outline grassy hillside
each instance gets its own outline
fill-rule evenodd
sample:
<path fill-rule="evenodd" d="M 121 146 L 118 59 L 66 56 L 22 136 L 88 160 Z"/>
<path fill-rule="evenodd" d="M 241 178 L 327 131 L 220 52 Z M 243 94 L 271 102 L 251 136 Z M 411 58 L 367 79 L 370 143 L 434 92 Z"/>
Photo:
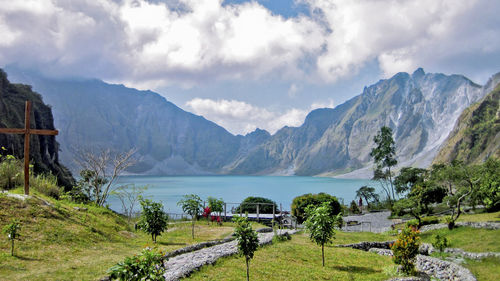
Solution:
<path fill-rule="evenodd" d="M 500 89 L 500 85 L 496 85 L 498 86 L 491 92 L 480 102 L 472 105 L 464 111 L 458 120 L 454 129 L 450 134 L 435 159 L 433 163 L 441 163 L 450 162 L 454 160 L 461 160 L 468 164 L 483 162 L 488 157 L 500 157 Z"/>
<path fill-rule="evenodd" d="M 133 225 L 128 224 L 125 218 L 105 208 L 71 203 L 64 201 L 57 201 L 39 194 L 25 200 L 9 197 L 4 194 L 0 193 L 0 229 L 14 218 L 20 221 L 22 225 L 20 241 L 16 241 L 15 256 L 10 256 L 10 242 L 4 233 L 0 234 L 0 275 L 2 280 L 96 280 L 106 275 L 106 270 L 125 257 L 139 253 L 146 245 L 152 246 L 151 237 L 143 232 L 133 230 Z M 191 239 L 190 223 L 179 223 L 169 226 L 168 232 L 159 237 L 157 245 L 161 250 L 168 251 L 203 241 L 223 238 L 231 234 L 233 230 L 232 224 L 228 223 L 221 227 L 215 226 L 207 226 L 206 222 L 200 222 L 196 224 L 195 239 Z"/>

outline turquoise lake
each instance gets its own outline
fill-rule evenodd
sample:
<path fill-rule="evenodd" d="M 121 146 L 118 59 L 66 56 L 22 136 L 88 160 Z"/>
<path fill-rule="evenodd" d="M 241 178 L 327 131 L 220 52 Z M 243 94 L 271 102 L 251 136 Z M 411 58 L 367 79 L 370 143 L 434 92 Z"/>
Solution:
<path fill-rule="evenodd" d="M 256 196 L 268 198 L 276 202 L 278 206 L 282 204 L 284 210 L 289 210 L 293 198 L 303 194 L 324 192 L 335 196 L 347 204 L 354 199 L 356 190 L 365 185 L 375 187 L 379 193 L 381 188 L 378 183 L 370 180 L 350 179 L 340 179 L 320 177 L 278 176 L 123 176 L 118 179 L 117 185 L 132 184 L 139 186 L 148 186 L 144 196 L 155 201 L 161 201 L 164 205 L 165 212 L 181 214 L 181 210 L 176 204 L 185 194 L 196 194 L 204 200 L 209 196 L 221 198 L 226 202 L 238 203 L 249 196 Z M 118 212 L 122 211 L 121 203 L 117 198 L 111 197 L 107 201 L 112 209 Z M 228 213 L 236 204 L 228 204 Z"/>

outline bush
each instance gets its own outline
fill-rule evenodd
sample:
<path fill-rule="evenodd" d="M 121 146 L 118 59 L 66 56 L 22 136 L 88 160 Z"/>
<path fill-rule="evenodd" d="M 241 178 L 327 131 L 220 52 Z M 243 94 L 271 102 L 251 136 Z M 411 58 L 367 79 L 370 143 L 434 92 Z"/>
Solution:
<path fill-rule="evenodd" d="M 238 213 L 254 213 L 254 215 L 257 211 L 257 205 L 253 203 L 268 203 L 265 205 L 260 205 L 259 208 L 259 213 L 264 214 L 272 214 L 273 212 L 273 205 L 276 213 L 278 210 L 277 206 L 275 202 L 269 199 L 261 197 L 253 197 L 251 196 L 244 199 L 241 204 L 237 207 L 235 212 Z M 272 204 L 272 205 L 268 205 L 268 204 Z"/>
<path fill-rule="evenodd" d="M 418 250 L 420 243 L 419 231 L 412 227 L 405 227 L 398 236 L 397 240 L 394 243 L 391 247 L 391 249 L 393 252 L 393 261 L 397 264 L 401 265 L 402 269 L 402 272 L 409 275 L 414 273 L 415 271 L 414 261 L 418 253 Z"/>
<path fill-rule="evenodd" d="M 30 178 L 30 183 L 31 187 L 41 193 L 48 196 L 52 197 L 58 200 L 62 192 L 62 190 L 57 184 L 57 179 L 54 175 L 50 174 L 45 175 L 41 174 Z"/>
<path fill-rule="evenodd" d="M 422 226 L 426 225 L 435 224 L 439 223 L 439 218 L 435 216 L 428 216 L 430 217 L 425 217 L 421 219 L 421 224 L 419 227 L 419 223 L 417 219 L 413 219 L 406 222 L 406 226 L 408 227 L 412 227 L 419 228 Z"/>
<path fill-rule="evenodd" d="M 0 155 L 0 188 L 5 190 L 9 190 L 23 184 L 23 166 L 21 161 L 13 156 L 9 155 L 4 156 Z"/>
<path fill-rule="evenodd" d="M 406 227 L 415 228 L 419 228 L 419 224 L 417 219 L 414 219 L 407 221 L 405 225 Z"/>
<path fill-rule="evenodd" d="M 292 203 L 291 208 L 292 215 L 297 218 L 298 223 L 303 223 L 307 219 L 306 214 L 306 209 L 309 205 L 313 205 L 315 207 L 319 207 L 324 202 L 329 202 L 330 210 L 330 215 L 333 217 L 342 212 L 342 208 L 336 197 L 325 193 L 319 193 L 317 194 L 305 194 L 294 198 Z"/>
<path fill-rule="evenodd" d="M 436 216 L 430 216 L 422 218 L 422 225 L 426 225 L 435 224 L 439 223 L 439 218 Z"/>
<path fill-rule="evenodd" d="M 433 247 L 439 249 L 440 252 L 443 252 L 444 249 L 448 247 L 449 247 L 449 242 L 445 236 L 442 236 L 438 234 L 437 233 L 434 237 L 433 244 L 432 242 Z"/>
<path fill-rule="evenodd" d="M 165 260 L 164 253 L 160 252 L 155 249 L 145 248 L 140 254 L 132 257 L 126 257 L 124 261 L 117 264 L 108 270 L 111 280 L 119 279 L 120 280 L 149 280 L 153 281 L 160 280 L 165 280 L 163 276 L 165 269 L 162 262 Z"/>

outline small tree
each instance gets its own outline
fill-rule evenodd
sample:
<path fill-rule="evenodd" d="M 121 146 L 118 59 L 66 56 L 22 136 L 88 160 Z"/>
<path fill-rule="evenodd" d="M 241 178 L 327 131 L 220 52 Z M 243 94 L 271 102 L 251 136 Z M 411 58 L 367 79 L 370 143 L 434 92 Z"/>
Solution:
<path fill-rule="evenodd" d="M 220 218 L 221 213 L 224 211 L 224 202 L 222 199 L 218 199 L 213 197 L 207 197 L 208 205 L 210 207 L 211 211 L 217 213 L 217 214 Z"/>
<path fill-rule="evenodd" d="M 330 243 L 335 237 L 335 227 L 341 219 L 341 215 L 340 213 L 336 216 L 331 216 L 330 206 L 328 202 L 323 202 L 320 207 L 309 206 L 306 210 L 307 215 L 307 219 L 305 222 L 305 226 L 310 234 L 310 239 L 317 244 L 321 246 L 322 252 L 322 265 L 325 266 L 324 249 L 324 245 Z"/>
<path fill-rule="evenodd" d="M 129 224 L 133 215 L 133 211 L 136 204 L 139 200 L 142 195 L 147 188 L 147 186 L 137 186 L 134 184 L 130 184 L 132 185 L 127 185 L 121 186 L 113 190 L 111 194 L 116 196 L 122 204 L 123 212 L 127 216 Z"/>
<path fill-rule="evenodd" d="M 154 202 L 148 199 L 140 198 L 140 203 L 142 207 L 142 211 L 140 219 L 137 227 L 145 232 L 151 234 L 153 242 L 156 243 L 156 239 L 161 233 L 167 229 L 168 225 L 168 216 L 163 210 L 163 205 L 160 203 Z"/>
<path fill-rule="evenodd" d="M 19 233 L 21 229 L 21 225 L 17 220 L 13 219 L 12 222 L 4 227 L 3 232 L 7 234 L 9 240 L 11 240 L 11 256 L 15 255 L 14 254 L 14 242 L 17 238 L 18 240 L 20 235 Z"/>
<path fill-rule="evenodd" d="M 402 271 L 407 274 L 412 274 L 415 270 L 414 263 L 416 255 L 417 256 L 420 243 L 420 239 L 418 230 L 407 226 L 402 230 L 394 244 L 390 247 L 393 252 L 393 261 L 397 264 L 402 265 Z"/>
<path fill-rule="evenodd" d="M 447 238 L 444 235 L 442 236 L 438 234 L 436 234 L 432 243 L 433 247 L 439 249 L 440 252 L 444 252 L 442 251 L 449 246 L 449 242 Z"/>
<path fill-rule="evenodd" d="M 203 207 L 201 198 L 198 196 L 194 194 L 189 194 L 191 195 L 184 195 L 184 199 L 179 201 L 177 205 L 181 206 L 183 210 L 183 212 L 189 214 L 192 218 L 192 237 L 194 240 L 194 231 L 195 221 L 197 220 L 198 216 L 202 211 Z"/>
<path fill-rule="evenodd" d="M 92 150 L 77 150 L 75 160 L 83 170 L 80 171 L 81 179 L 78 183 L 80 187 L 87 195 L 89 199 L 94 201 L 99 206 L 103 206 L 107 199 L 111 191 L 113 184 L 119 175 L 127 168 L 134 164 L 135 161 L 132 157 L 136 150 L 132 149 L 126 152 L 120 153 L 112 153 L 110 149 L 104 149 L 97 152 Z"/>
<path fill-rule="evenodd" d="M 247 281 L 249 281 L 249 263 L 258 247 L 259 246 L 257 233 L 253 230 L 250 224 L 246 218 L 236 216 L 234 219 L 237 225 L 235 230 L 235 234 L 238 244 L 239 253 L 245 257 L 246 265 Z"/>
<path fill-rule="evenodd" d="M 394 140 L 392 136 L 392 129 L 388 127 L 383 126 L 373 140 L 376 146 L 371 150 L 370 154 L 374 159 L 375 168 L 374 173 L 373 180 L 379 181 L 386 194 L 392 208 L 392 203 L 395 199 L 395 196 L 393 182 L 393 175 L 391 169 L 393 167 L 397 164 L 397 160 L 395 158 L 395 144 Z"/>

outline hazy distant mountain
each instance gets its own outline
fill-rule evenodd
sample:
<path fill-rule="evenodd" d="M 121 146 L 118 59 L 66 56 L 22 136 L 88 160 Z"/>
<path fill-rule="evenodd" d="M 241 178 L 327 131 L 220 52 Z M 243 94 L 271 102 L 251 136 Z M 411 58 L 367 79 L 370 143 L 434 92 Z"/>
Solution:
<path fill-rule="evenodd" d="M 268 140 L 247 156 L 225 167 L 229 173 L 245 174 L 250 173 L 264 174 L 331 175 L 346 173 L 368 166 L 371 162 L 369 154 L 373 144 L 372 138 L 383 125 L 393 128 L 399 164 L 424 167 L 430 164 L 437 152 L 439 147 L 447 137 L 460 113 L 472 103 L 478 101 L 482 96 L 481 86 L 475 84 L 462 75 L 425 74 L 423 69 L 418 69 L 413 74 L 399 73 L 387 80 L 381 80 L 372 86 L 365 88 L 362 94 L 333 109 L 320 109 L 310 112 L 302 126 L 294 128 L 286 127 L 280 130 Z M 372 172 L 367 170 L 362 176 L 370 176 Z M 361 174 L 357 172 L 350 176 L 358 176 Z"/>
<path fill-rule="evenodd" d="M 67 79 L 63 80 L 49 79 L 32 72 L 21 71 L 15 68 L 6 68 L 13 80 L 33 85 L 34 89 L 43 95 L 45 101 L 53 107 L 55 125 L 60 130 L 61 158 L 63 163 L 76 170 L 73 155 L 77 147 L 111 148 L 120 151 L 136 148 L 142 161 L 128 172 L 134 173 L 166 175 L 218 173 L 222 167 L 247 153 L 270 136 L 267 132 L 259 130 L 244 137 L 232 135 L 223 128 L 205 118 L 186 112 L 156 93 L 149 91 L 141 91 L 120 85 L 111 85 L 98 80 Z"/>
<path fill-rule="evenodd" d="M 29 85 L 14 84 L 10 83 L 4 71 L 0 68 L 0 128 L 24 128 L 25 124 L 25 101 L 29 99 L 32 103 L 31 118 L 30 124 L 32 129 L 54 129 L 54 123 L 51 108 L 45 104 L 40 95 L 32 91 Z M 58 150 L 59 146 L 54 136 L 32 135 L 30 138 L 30 159 L 35 173 L 51 173 L 56 176 L 60 185 L 70 188 L 74 184 L 74 180 L 69 170 L 59 163 L 59 155 Z M 20 159 L 24 159 L 24 135 L 16 134 L 0 134 L 0 147 L 4 147 L 7 151 L 0 151 L 2 155 L 9 154 L 13 155 Z"/>
<path fill-rule="evenodd" d="M 490 157 L 500 158 L 500 73 L 498 73 L 490 79 L 484 88 L 484 92 L 489 93 L 481 101 L 470 106 L 459 117 L 454 128 L 442 146 L 438 154 L 434 160 L 435 163 L 442 163 L 457 160 L 463 161 L 468 164 L 475 163 L 479 163 Z"/>
<path fill-rule="evenodd" d="M 259 130 L 245 136 L 234 136 L 221 127 L 203 118 L 184 111 L 154 92 L 137 90 L 118 85 L 110 85 L 98 80 L 56 80 L 13 69 L 7 69 L 14 80 L 31 84 L 53 108 L 56 127 L 61 130 L 61 159 L 68 165 L 72 164 L 73 146 L 103 146 L 124 150 L 135 146 L 144 161 L 131 172 L 147 174 L 204 174 L 211 173 L 234 174 L 321 175 L 340 175 L 370 177 L 372 172 L 369 168 L 371 161 L 369 153 L 373 144 L 372 138 L 383 125 L 390 126 L 395 134 L 398 159 L 401 165 L 412 165 L 424 167 L 430 164 L 463 110 L 484 96 L 483 88 L 460 75 L 427 74 L 420 68 L 412 74 L 399 73 L 387 80 L 382 80 L 364 89 L 363 93 L 332 109 L 318 109 L 311 112 L 301 127 L 284 127 L 271 137 L 267 131 Z"/>

